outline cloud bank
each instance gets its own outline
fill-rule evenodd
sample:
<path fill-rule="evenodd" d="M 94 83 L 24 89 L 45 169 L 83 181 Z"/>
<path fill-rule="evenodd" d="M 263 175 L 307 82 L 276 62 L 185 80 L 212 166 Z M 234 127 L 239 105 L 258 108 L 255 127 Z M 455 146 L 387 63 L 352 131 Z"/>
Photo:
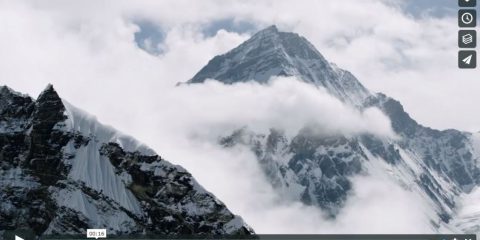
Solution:
<path fill-rule="evenodd" d="M 299 202 L 289 202 L 284 200 L 271 186 L 266 180 L 254 155 L 246 149 L 237 148 L 229 151 L 207 142 L 192 142 L 183 146 L 184 153 L 179 148 L 175 155 L 181 156 L 181 164 L 188 166 L 197 166 L 190 168 L 192 172 L 203 185 L 215 193 L 234 212 L 241 215 L 258 233 L 270 234 L 327 233 L 347 234 L 360 233 L 433 233 L 423 213 L 424 209 L 420 203 L 422 200 L 390 181 L 388 177 L 380 175 L 372 176 L 363 176 L 352 179 L 354 192 L 349 196 L 346 206 L 335 219 L 328 219 L 322 211 L 315 207 L 305 205 Z M 213 171 L 204 171 L 200 169 L 216 169 Z"/>
<path fill-rule="evenodd" d="M 293 136 L 297 134 L 301 128 L 312 124 L 318 126 L 319 133 L 332 134 L 355 135 L 365 133 L 374 134 L 383 137 L 395 137 L 390 121 L 378 108 L 369 108 L 362 112 L 346 105 L 336 98 L 327 93 L 325 89 L 316 87 L 310 84 L 305 83 L 293 77 L 285 78 L 273 78 L 268 85 L 262 85 L 255 82 L 238 83 L 231 85 L 226 85 L 213 80 L 207 81 L 203 84 L 182 85 L 169 91 L 163 100 L 164 104 L 158 108 L 163 110 L 162 114 L 176 120 L 172 124 L 176 125 L 175 131 L 194 131 L 201 135 L 209 134 L 215 138 L 243 127 L 248 127 L 257 132 L 267 133 L 270 128 L 284 129 L 288 135 Z"/>

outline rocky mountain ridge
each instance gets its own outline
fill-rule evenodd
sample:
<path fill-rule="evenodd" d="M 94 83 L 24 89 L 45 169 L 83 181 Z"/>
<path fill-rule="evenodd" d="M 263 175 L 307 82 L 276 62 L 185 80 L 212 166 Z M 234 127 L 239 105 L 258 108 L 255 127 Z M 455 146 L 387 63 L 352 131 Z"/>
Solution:
<path fill-rule="evenodd" d="M 241 218 L 231 213 L 224 204 L 198 184 L 192 176 L 184 168 L 172 164 L 160 157 L 152 150 L 134 139 L 98 122 L 95 118 L 61 99 L 50 84 L 36 100 L 26 95 L 18 93 L 7 87 L 0 87 L 0 237 L 5 231 L 22 229 L 33 231 L 37 236 L 75 234 L 85 235 L 87 228 L 106 228 L 109 235 L 136 234 L 161 234 L 165 235 L 196 234 L 223 235 L 228 234 L 252 234 L 253 230 L 245 224 Z"/>

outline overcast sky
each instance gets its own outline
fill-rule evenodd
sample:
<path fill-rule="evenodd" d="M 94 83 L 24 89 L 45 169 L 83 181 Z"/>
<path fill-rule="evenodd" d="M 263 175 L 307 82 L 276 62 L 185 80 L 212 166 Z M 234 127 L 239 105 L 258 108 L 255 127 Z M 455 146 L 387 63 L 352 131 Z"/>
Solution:
<path fill-rule="evenodd" d="M 175 83 L 187 81 L 213 57 L 234 48 L 262 28 L 276 24 L 280 30 L 297 32 L 310 40 L 328 60 L 353 73 L 366 87 L 376 92 L 383 92 L 401 101 L 409 113 L 422 124 L 439 129 L 454 128 L 471 131 L 480 131 L 480 113 L 476 105 L 480 100 L 480 70 L 457 70 L 457 27 L 455 0 L 360 0 L 284 1 L 280 0 L 204 1 L 170 0 L 156 1 L 54 1 L 16 1 L 0 0 L 0 83 L 35 97 L 51 82 L 62 97 L 71 103 L 97 116 L 99 120 L 143 141 L 169 160 L 185 167 L 206 187 L 255 227 L 263 232 L 316 232 L 327 229 L 349 232 L 428 232 L 415 210 L 415 198 L 383 181 L 359 180 L 355 199 L 332 226 L 319 213 L 298 203 L 285 207 L 273 205 L 277 200 L 259 174 L 253 157 L 246 152 L 226 152 L 210 143 L 191 139 L 214 138 L 226 131 L 248 123 L 264 130 L 273 124 L 295 131 L 306 122 L 317 121 L 327 128 L 345 132 L 370 131 L 382 135 L 392 135 L 384 116 L 373 109 L 363 113 L 358 113 L 322 92 L 313 93 L 311 88 L 288 79 L 267 87 L 250 84 L 227 86 L 211 83 L 201 86 L 175 88 Z M 380 214 L 395 201 L 396 218 L 384 219 L 372 213 Z M 321 112 L 328 116 L 321 119 L 306 113 Z M 267 216 L 276 221 L 268 222 L 261 220 Z M 373 214 L 365 221 L 365 211 Z M 385 197 L 370 200 L 369 195 Z M 290 224 L 295 217 L 299 224 Z"/>
<path fill-rule="evenodd" d="M 51 1 L 45 2 L 1 1 L 0 77 L 1 83 L 36 96 L 49 81 L 60 89 L 63 97 L 99 116 L 104 120 L 122 128 L 114 119 L 130 114 L 115 106 L 122 101 L 111 100 L 116 96 L 112 91 L 134 90 L 127 85 L 135 85 L 143 91 L 158 91 L 158 87 L 189 79 L 214 56 L 225 52 L 239 44 L 256 31 L 268 25 L 277 24 L 281 30 L 297 32 L 305 36 L 331 61 L 352 72 L 371 90 L 383 92 L 400 100 L 411 114 L 421 123 L 438 129 L 455 128 L 472 131 L 480 131 L 480 113 L 474 110 L 478 100 L 479 70 L 457 70 L 457 51 L 456 0 L 382 1 L 369 0 L 353 1 L 302 1 L 296 5 L 288 1 L 210 1 L 194 2 L 180 1 Z M 98 100 L 107 95 L 111 97 L 99 105 Z M 126 81 L 121 83 L 115 74 L 121 75 Z M 141 50 L 146 49 L 151 55 Z"/>

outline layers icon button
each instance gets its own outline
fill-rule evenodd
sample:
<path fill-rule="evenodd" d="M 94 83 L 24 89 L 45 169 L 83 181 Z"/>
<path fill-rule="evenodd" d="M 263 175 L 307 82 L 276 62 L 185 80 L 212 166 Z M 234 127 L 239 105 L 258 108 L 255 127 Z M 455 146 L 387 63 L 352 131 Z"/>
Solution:
<path fill-rule="evenodd" d="M 458 33 L 458 46 L 461 48 L 475 48 L 477 44 L 477 34 L 475 30 L 460 30 Z"/>

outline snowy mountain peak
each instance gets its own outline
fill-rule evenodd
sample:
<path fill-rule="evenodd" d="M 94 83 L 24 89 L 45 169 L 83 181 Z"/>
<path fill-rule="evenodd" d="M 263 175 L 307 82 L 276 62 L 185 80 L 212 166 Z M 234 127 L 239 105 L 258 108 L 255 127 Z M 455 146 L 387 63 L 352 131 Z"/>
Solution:
<path fill-rule="evenodd" d="M 203 82 L 207 79 L 214 79 L 229 84 L 237 82 L 256 81 L 263 84 L 268 82 L 271 77 L 280 76 L 294 76 L 305 82 L 313 84 L 317 86 L 326 88 L 329 92 L 344 101 L 359 106 L 371 94 L 352 74 L 329 63 L 315 47 L 307 40 L 303 37 L 295 33 L 279 31 L 275 25 L 260 31 L 236 48 L 222 55 L 216 56 L 191 79 L 187 83 L 199 83 Z"/>
<path fill-rule="evenodd" d="M 39 95 L 37 99 L 37 102 L 50 101 L 61 101 L 60 97 L 54 88 L 52 84 L 48 84 L 45 88 Z"/>
<path fill-rule="evenodd" d="M 254 43 L 265 46 L 265 45 L 270 44 L 275 48 L 273 50 L 280 54 L 279 57 L 289 58 L 294 57 L 305 59 L 316 59 L 321 61 L 326 64 L 329 64 L 322 55 L 308 40 L 301 36 L 295 33 L 287 32 L 283 32 L 279 31 L 275 24 L 254 34 L 249 41 L 252 46 Z"/>
<path fill-rule="evenodd" d="M 265 34 L 266 33 L 277 33 L 279 32 L 277 26 L 275 25 L 270 25 L 270 26 L 258 32 L 257 34 L 261 33 Z"/>
<path fill-rule="evenodd" d="M 53 88 L 53 84 L 49 83 L 48 83 L 44 90 L 45 91 L 55 91 L 54 86 Z"/>
<path fill-rule="evenodd" d="M 67 117 L 65 114 L 65 107 L 61 99 L 58 94 L 55 90 L 52 85 L 49 84 L 41 94 L 40 94 L 35 103 L 35 109 L 32 115 L 33 120 L 32 121 L 32 134 L 38 138 L 42 145 L 47 143 L 42 141 L 51 136 L 53 128 L 58 124 L 62 124 L 63 121 L 67 119 Z"/>

